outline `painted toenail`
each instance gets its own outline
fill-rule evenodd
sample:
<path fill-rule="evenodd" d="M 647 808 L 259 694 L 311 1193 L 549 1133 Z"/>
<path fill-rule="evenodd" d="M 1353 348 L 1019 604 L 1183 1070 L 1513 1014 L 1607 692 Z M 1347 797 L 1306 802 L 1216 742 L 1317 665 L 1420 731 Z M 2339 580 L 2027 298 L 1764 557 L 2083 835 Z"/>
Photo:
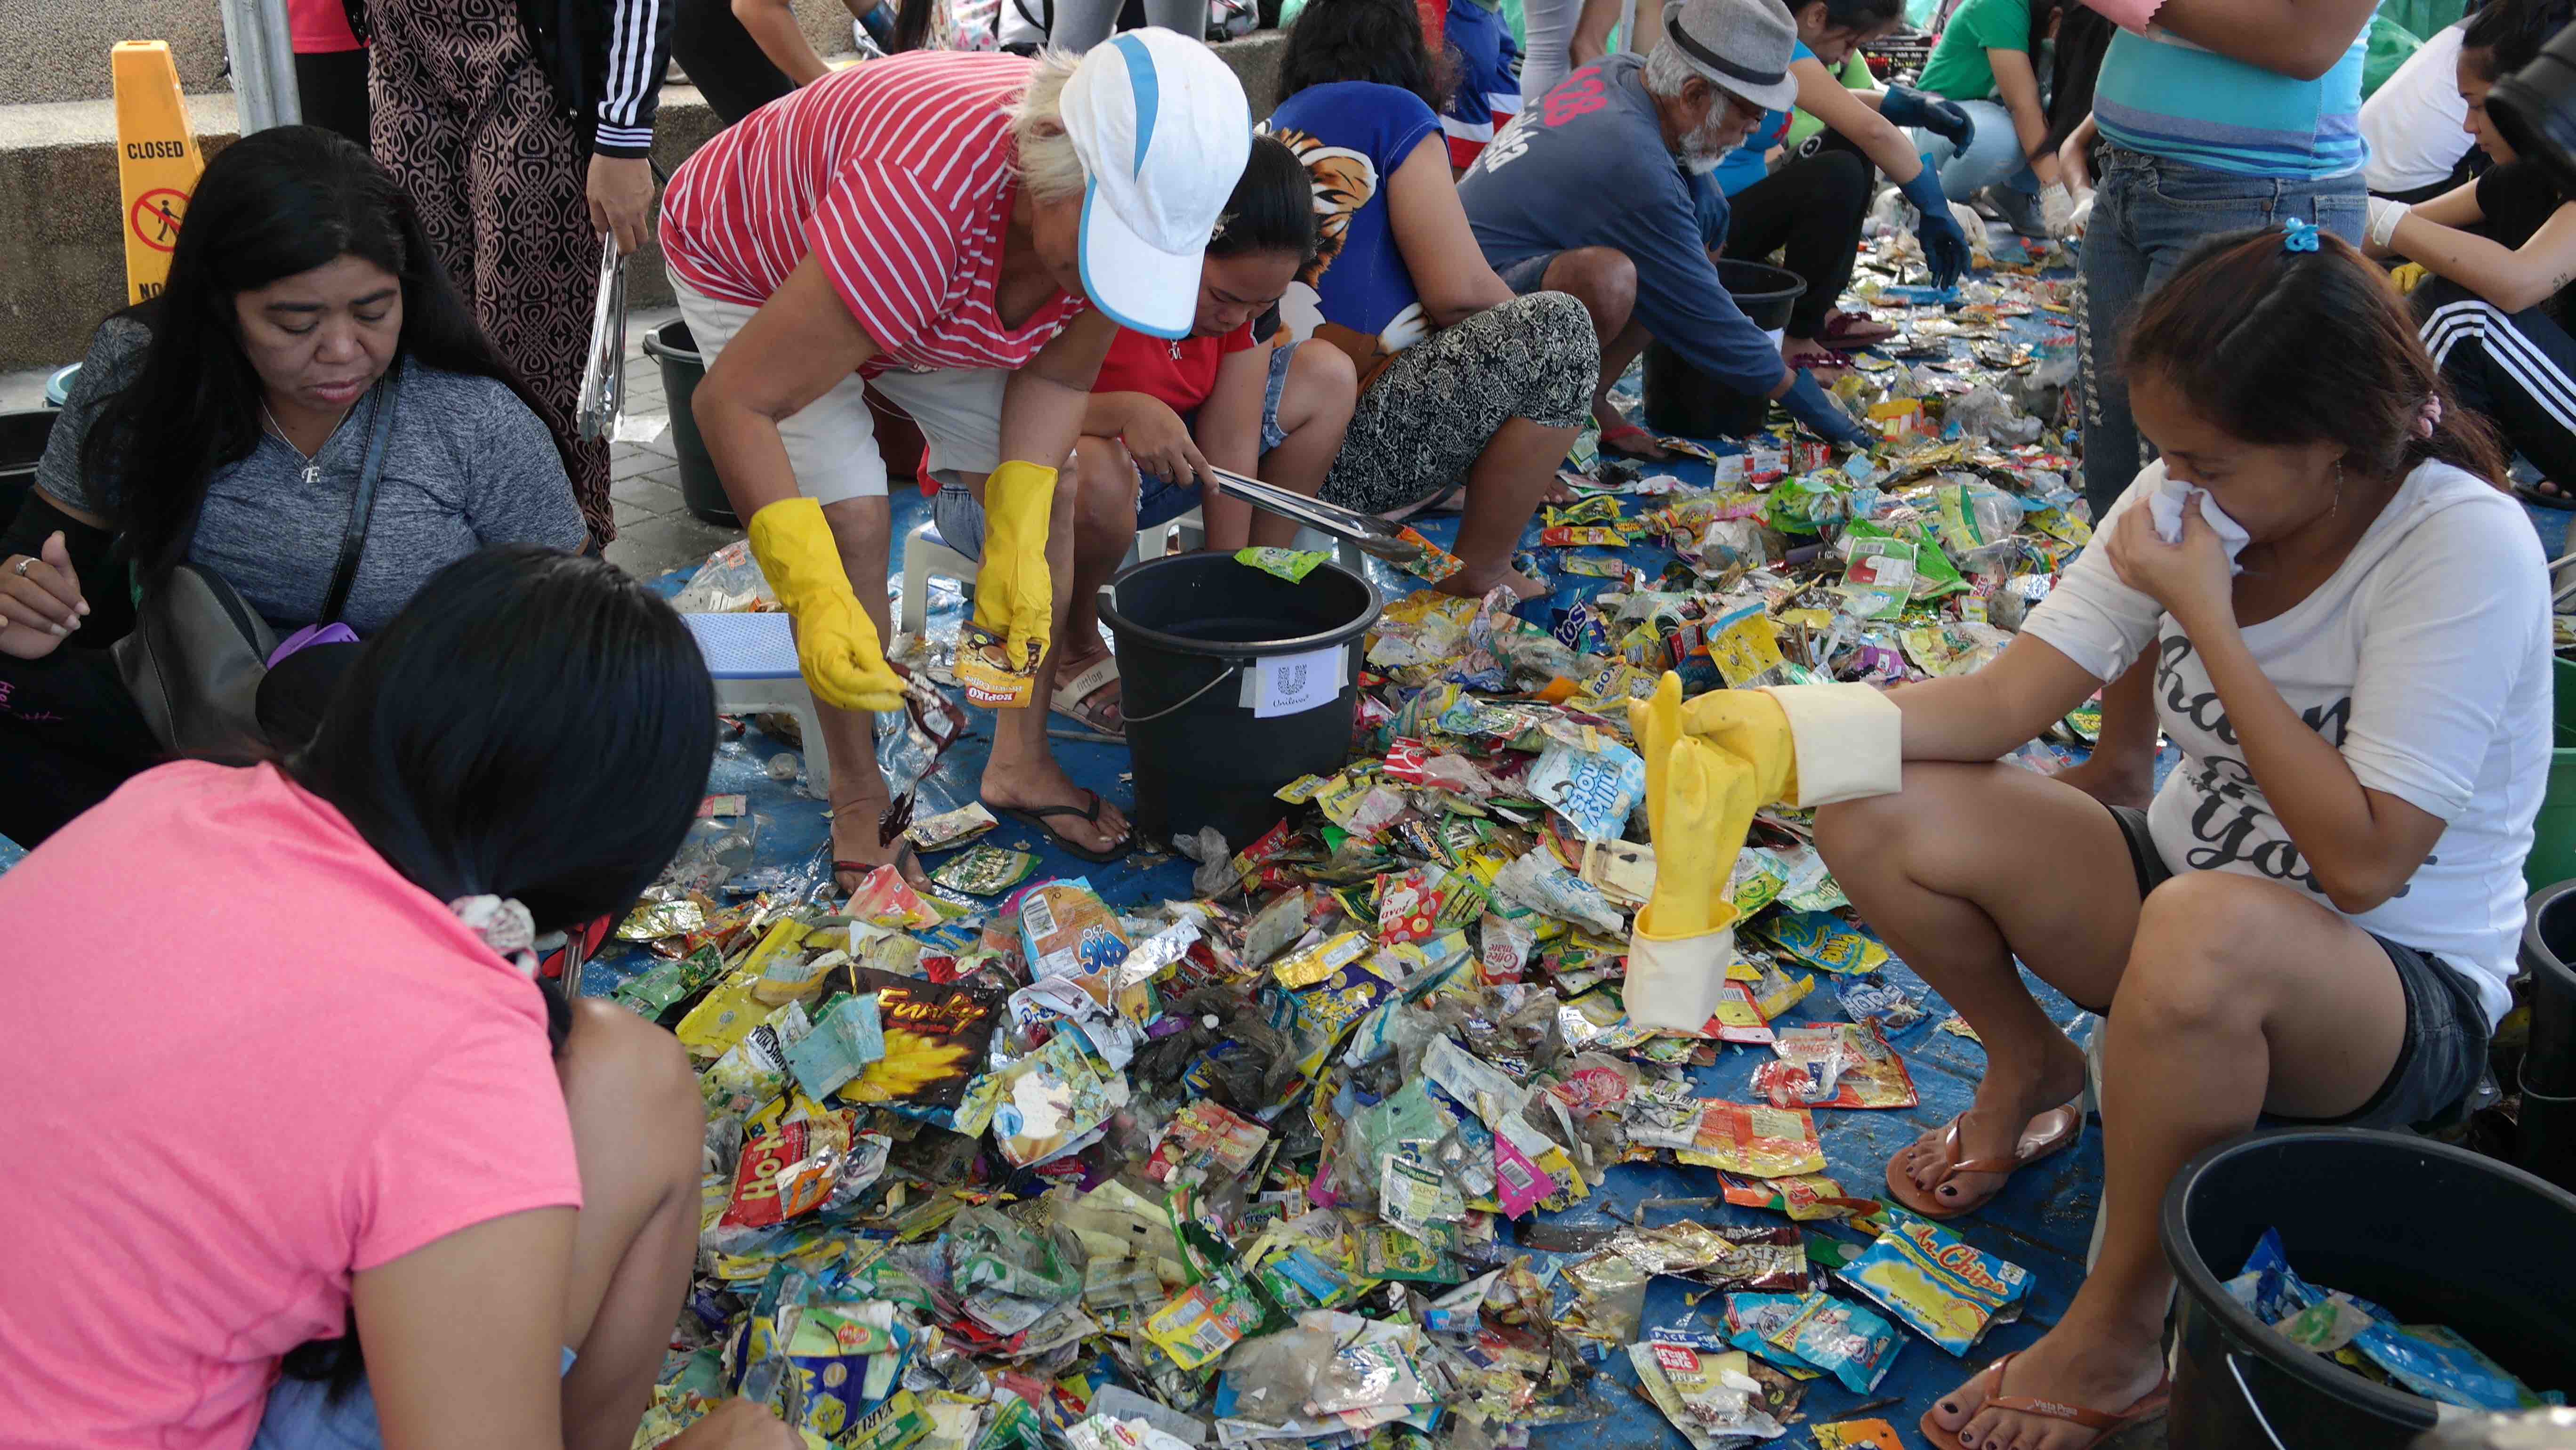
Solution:
<path fill-rule="evenodd" d="M 1945 1401 L 1941 1403 L 1940 1408 L 1946 1413 L 1957 1413 L 1956 1407 L 1954 1403 Z"/>

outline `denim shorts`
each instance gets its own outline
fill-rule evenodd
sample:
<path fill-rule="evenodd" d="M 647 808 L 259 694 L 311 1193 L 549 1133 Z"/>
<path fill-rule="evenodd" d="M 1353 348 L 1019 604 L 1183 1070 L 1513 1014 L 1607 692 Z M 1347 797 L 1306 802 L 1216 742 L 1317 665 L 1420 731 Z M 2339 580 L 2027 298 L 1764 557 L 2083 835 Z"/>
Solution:
<path fill-rule="evenodd" d="M 1532 256 L 1496 269 L 1499 277 L 1515 295 L 1524 296 L 1543 290 L 1544 278 L 1548 268 L 1560 253 L 1550 252 Z"/>
<path fill-rule="evenodd" d="M 2486 1070 L 2492 1028 L 2477 987 L 2462 972 L 2412 947 L 2370 933 L 2388 958 L 2404 990 L 2408 1017 L 2396 1060 L 2379 1090 L 2357 1112 L 2328 1120 L 2295 1119 L 2265 1114 L 2266 1123 L 2402 1129 L 2449 1119 L 2478 1087 Z M 2127 844 L 2142 900 L 2175 874 L 2155 848 L 2146 813 L 2131 807 L 2109 806 Z"/>
<path fill-rule="evenodd" d="M 983 523 L 982 505 L 962 483 L 944 482 L 932 501 L 931 515 L 941 538 L 960 554 L 980 560 Z M 1201 492 L 1199 483 L 1179 484 L 1167 479 L 1145 477 L 1139 470 L 1137 525 L 1140 529 L 1167 522 L 1198 506 Z M 1273 348 L 1266 381 L 1261 430 L 1261 450 L 1265 454 L 1279 446 L 1288 435 L 1279 427 L 1278 416 L 1291 358 L 1303 342 L 1286 339 Z M 1195 428 L 1195 410 L 1184 418 L 1184 423 Z"/>

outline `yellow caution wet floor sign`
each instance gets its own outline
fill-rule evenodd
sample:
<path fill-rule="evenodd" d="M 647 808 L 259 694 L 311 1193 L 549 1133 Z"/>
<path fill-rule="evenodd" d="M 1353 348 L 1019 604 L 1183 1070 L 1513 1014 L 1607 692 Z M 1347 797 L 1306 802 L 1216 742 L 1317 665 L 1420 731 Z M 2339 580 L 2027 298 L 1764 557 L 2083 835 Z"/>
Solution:
<path fill-rule="evenodd" d="M 187 117 L 172 56 L 166 41 L 118 42 L 111 53 L 130 303 L 145 300 L 163 289 L 183 214 L 203 168 L 202 156 Z"/>

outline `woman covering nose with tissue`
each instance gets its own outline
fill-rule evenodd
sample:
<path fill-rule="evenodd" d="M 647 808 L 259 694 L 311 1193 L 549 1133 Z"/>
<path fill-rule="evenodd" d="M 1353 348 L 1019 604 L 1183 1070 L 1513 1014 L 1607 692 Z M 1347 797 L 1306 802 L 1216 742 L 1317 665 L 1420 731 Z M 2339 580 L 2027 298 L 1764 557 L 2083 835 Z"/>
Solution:
<path fill-rule="evenodd" d="M 1965 1017 L 1987 1046 L 1990 1067 L 1968 1112 L 1894 1156 L 1888 1190 L 1916 1213 L 1955 1218 L 2007 1190 L 2011 1172 L 2079 1137 L 2086 1060 L 2022 985 L 2014 960 L 2108 1021 L 2100 1095 L 2106 1158 L 2102 1252 L 2070 1308 L 2042 1340 L 1978 1373 L 1923 1417 L 1931 1444 L 2076 1450 L 2163 1407 L 2161 1332 L 2174 1281 L 2157 1244 L 2157 1206 L 2184 1161 L 2265 1118 L 2399 1128 L 2455 1115 L 2481 1079 L 2491 1027 L 2504 1012 L 2550 738 L 2550 609 L 2543 557 L 2483 425 L 2452 405 L 2400 302 L 2349 244 L 2297 223 L 2206 243 L 2146 304 L 2124 348 L 2137 423 L 2158 450 L 2006 652 L 1984 670 L 1893 690 L 1870 716 L 1860 695 L 1728 691 L 1684 703 L 1676 730 L 1640 730 L 1641 745 L 1665 748 L 1657 825 L 1690 808 L 1724 822 L 1730 789 L 1764 799 L 1822 799 L 1815 840 L 1867 922 Z M 1996 761 L 2152 652 L 2160 726 L 2184 753 L 2146 813 L 2107 806 L 2064 784 Z M 1901 756 L 1901 787 L 1866 799 L 1817 788 L 1826 775 L 1887 785 Z M 1819 730 L 1817 703 L 1844 711 L 1849 730 Z M 1653 913 L 1679 902 L 1660 878 Z"/>

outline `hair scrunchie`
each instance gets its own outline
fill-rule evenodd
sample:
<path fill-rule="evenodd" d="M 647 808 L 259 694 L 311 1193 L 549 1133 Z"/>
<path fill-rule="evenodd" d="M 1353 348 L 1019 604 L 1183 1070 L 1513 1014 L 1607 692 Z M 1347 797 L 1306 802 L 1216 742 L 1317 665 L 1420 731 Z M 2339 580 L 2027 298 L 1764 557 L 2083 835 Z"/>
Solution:
<path fill-rule="evenodd" d="M 536 935 L 533 919 L 526 907 L 516 899 L 487 894 L 460 898 L 448 903 L 449 909 L 466 928 L 476 934 L 494 952 L 533 980 L 540 965 L 534 948 Z"/>

